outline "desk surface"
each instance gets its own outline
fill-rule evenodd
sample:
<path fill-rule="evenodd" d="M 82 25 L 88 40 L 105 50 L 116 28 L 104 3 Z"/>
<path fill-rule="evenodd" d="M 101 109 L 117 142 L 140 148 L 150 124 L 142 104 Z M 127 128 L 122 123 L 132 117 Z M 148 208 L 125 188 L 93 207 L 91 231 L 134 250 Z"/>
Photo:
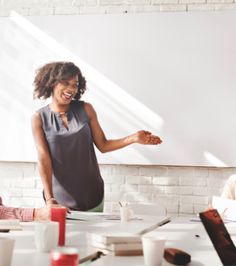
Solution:
<path fill-rule="evenodd" d="M 191 255 L 192 262 L 188 266 L 201 266 L 206 265 L 223 266 L 204 228 L 200 222 L 190 222 L 189 219 L 178 218 L 170 223 L 158 228 L 154 231 L 147 234 L 155 234 L 159 236 L 166 238 L 166 247 L 172 247 L 181 249 L 187 252 Z M 91 266 L 105 266 L 109 265 L 116 266 L 124 265 L 135 266 L 144 266 L 143 256 L 134 256 L 130 257 L 124 256 L 114 256 L 108 255 L 100 258 L 100 259 L 93 262 Z M 236 223 L 231 223 L 226 225 L 230 233 L 235 244 L 236 242 Z M 168 263 L 164 258 L 162 266 L 173 265 Z"/>
<path fill-rule="evenodd" d="M 222 264 L 201 222 L 190 222 L 190 218 L 176 218 L 171 222 L 155 229 L 155 230 L 146 234 L 156 234 L 159 236 L 166 238 L 166 247 L 178 248 L 188 252 L 191 256 L 192 260 L 189 266 L 199 266 L 208 265 L 221 266 Z M 118 221 L 98 221 L 94 222 L 67 221 L 66 245 L 75 246 L 79 248 L 79 252 L 80 260 L 86 261 L 97 256 L 97 250 L 87 246 L 86 236 L 86 232 L 103 232 L 109 227 L 117 230 L 118 231 L 125 227 L 129 228 L 133 226 L 136 232 L 138 232 L 146 226 L 150 229 L 151 224 L 156 224 L 156 222 L 151 219 L 142 223 L 138 221 L 129 222 L 125 225 L 121 225 Z M 23 227 L 23 231 L 12 231 L 9 233 L 0 233 L 0 236 L 7 236 L 16 239 L 12 263 L 12 266 L 23 266 L 27 265 L 38 266 L 49 266 L 50 262 L 49 253 L 37 253 L 35 249 L 34 236 L 34 223 L 22 223 Z M 144 266 L 143 256 L 114 256 L 108 255 L 102 257 L 96 261 L 92 262 L 92 266 L 105 266 L 109 265 L 116 266 L 124 265 L 135 266 Z M 225 225 L 228 229 L 235 244 L 236 242 L 236 223 L 230 223 Z M 163 259 L 163 266 L 171 265 Z"/>
<path fill-rule="evenodd" d="M 37 252 L 35 248 L 34 235 L 34 223 L 21 223 L 23 227 L 23 231 L 12 231 L 8 233 L 0 233 L 0 237 L 10 237 L 15 239 L 15 243 L 13 257 L 11 266 L 23 266 L 27 265 L 38 266 L 50 266 L 50 253 L 44 252 Z M 93 248 L 86 245 L 85 233 L 77 231 L 73 231 L 73 226 L 67 223 L 66 245 L 78 247 L 79 251 L 80 260 L 84 261 L 88 260 L 97 256 L 97 251 Z"/>
<path fill-rule="evenodd" d="M 86 236 L 86 232 L 97 232 L 104 233 L 102 232 L 127 233 L 139 234 L 143 231 L 152 230 L 158 226 L 162 222 L 165 217 L 146 216 L 141 220 L 137 220 L 131 221 L 126 224 L 123 224 L 119 221 L 106 220 L 102 219 L 98 220 L 93 220 L 88 222 L 80 221 L 75 221 L 67 220 L 66 227 L 66 245 L 70 246 L 74 246 L 78 247 L 79 251 L 80 262 L 89 260 L 97 256 L 98 250 L 92 247 L 87 246 Z M 12 262 L 11 266 L 23 266 L 27 265 L 36 266 L 50 266 L 50 253 L 38 253 L 35 248 L 34 237 L 34 223 L 21 223 L 23 227 L 23 231 L 11 231 L 8 233 L 0 233 L 0 236 L 5 237 L 10 237 L 16 239 L 15 244 Z"/>

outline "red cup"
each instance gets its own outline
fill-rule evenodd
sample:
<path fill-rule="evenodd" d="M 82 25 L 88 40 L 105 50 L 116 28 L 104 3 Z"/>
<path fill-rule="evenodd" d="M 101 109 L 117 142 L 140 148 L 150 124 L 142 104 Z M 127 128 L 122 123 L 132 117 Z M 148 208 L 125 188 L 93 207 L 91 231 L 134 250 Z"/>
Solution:
<path fill-rule="evenodd" d="M 65 245 L 65 227 L 66 217 L 67 209 L 64 207 L 53 207 L 55 208 L 51 208 L 51 220 L 59 222 L 59 236 L 58 245 L 61 246 Z"/>

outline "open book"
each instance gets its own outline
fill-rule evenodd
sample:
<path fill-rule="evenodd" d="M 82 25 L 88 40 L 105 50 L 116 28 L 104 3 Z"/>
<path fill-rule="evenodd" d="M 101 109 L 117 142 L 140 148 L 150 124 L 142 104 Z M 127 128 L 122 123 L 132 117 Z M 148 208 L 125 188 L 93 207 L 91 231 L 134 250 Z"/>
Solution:
<path fill-rule="evenodd" d="M 222 216 L 224 220 L 235 221 L 236 221 L 236 200 L 233 200 L 221 197 L 213 196 L 212 201 L 212 207 L 218 211 L 221 216 Z"/>

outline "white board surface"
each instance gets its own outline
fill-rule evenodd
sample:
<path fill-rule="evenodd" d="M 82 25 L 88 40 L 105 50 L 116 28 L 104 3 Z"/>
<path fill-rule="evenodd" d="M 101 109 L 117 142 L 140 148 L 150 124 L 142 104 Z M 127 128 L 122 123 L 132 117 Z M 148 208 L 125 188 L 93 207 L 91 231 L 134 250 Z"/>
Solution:
<path fill-rule="evenodd" d="M 32 101 L 34 71 L 40 66 L 48 62 L 58 60 L 73 61 L 80 67 L 88 82 L 88 90 L 83 99 L 92 103 L 97 111 L 100 123 L 108 138 L 119 138 L 130 134 L 140 129 L 146 129 L 161 136 L 163 144 L 157 147 L 145 146 L 136 144 L 115 152 L 104 154 L 97 152 L 99 163 L 106 163 L 221 166 L 236 166 L 236 125 L 235 121 L 236 77 L 236 12 L 155 13 L 142 14 L 22 17 L 13 12 L 11 18 L 0 18 L 0 118 L 2 122 L 0 133 L 0 160 L 21 161 L 36 161 L 36 154 L 30 126 L 30 117 L 39 104 Z"/>

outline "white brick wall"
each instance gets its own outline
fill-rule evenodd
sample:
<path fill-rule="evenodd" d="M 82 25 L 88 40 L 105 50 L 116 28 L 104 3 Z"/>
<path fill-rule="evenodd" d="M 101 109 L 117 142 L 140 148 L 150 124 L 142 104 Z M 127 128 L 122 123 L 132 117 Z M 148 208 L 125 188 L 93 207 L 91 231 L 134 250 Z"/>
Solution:
<path fill-rule="evenodd" d="M 225 182 L 232 174 L 236 174 L 236 168 L 191 167 L 161 166 L 109 165 L 101 165 L 100 168 L 105 184 L 105 211 L 114 211 L 118 209 L 118 201 L 125 200 L 132 202 L 159 202 L 166 206 L 168 213 L 176 215 L 190 215 L 203 211 L 211 200 L 212 195 L 220 195 L 222 189 Z M 42 197 L 42 184 L 35 163 L 28 163 L 0 162 L 0 195 L 2 195 L 6 204 L 14 206 L 40 206 L 44 204 Z"/>
<path fill-rule="evenodd" d="M 0 16 L 8 16 L 11 10 L 14 10 L 23 16 L 46 15 L 61 15 L 90 14 L 124 13 L 153 12 L 172 12 L 203 11 L 236 10 L 236 4 L 235 0 L 0 0 Z"/>

